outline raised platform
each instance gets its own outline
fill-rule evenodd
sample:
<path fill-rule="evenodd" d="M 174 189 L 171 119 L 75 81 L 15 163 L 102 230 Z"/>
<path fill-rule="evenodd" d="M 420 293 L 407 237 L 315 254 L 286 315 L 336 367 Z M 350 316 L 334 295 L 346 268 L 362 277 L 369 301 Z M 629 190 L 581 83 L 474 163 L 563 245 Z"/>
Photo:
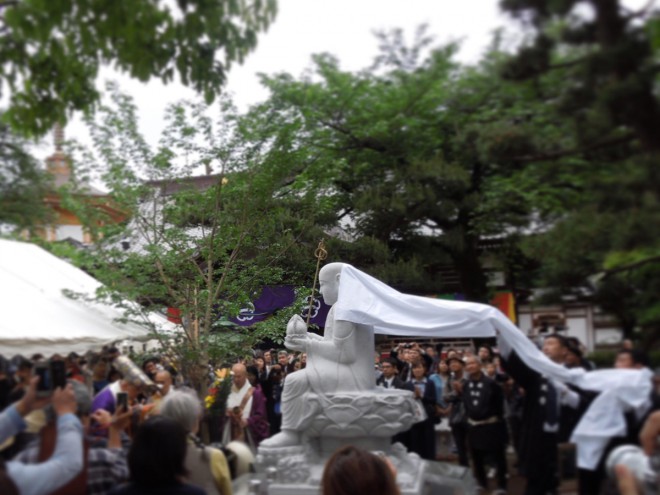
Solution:
<path fill-rule="evenodd" d="M 391 444 L 393 436 L 408 429 L 423 418 L 425 413 L 410 391 L 378 388 L 368 391 L 322 395 L 307 393 L 305 405 L 299 419 L 304 428 L 296 446 L 283 442 L 262 442 L 257 454 L 255 467 L 257 474 L 250 479 L 251 483 L 260 485 L 258 493 L 262 495 L 318 495 L 325 465 L 328 459 L 336 450 L 345 445 L 354 445 L 369 451 L 387 455 L 397 471 L 397 481 L 402 495 L 473 493 L 475 487 L 472 476 L 466 469 L 449 464 L 424 461 L 417 454 L 408 452 L 401 443 Z"/>
<path fill-rule="evenodd" d="M 451 463 L 424 461 L 415 454 L 408 454 L 400 444 L 394 444 L 388 455 L 397 469 L 397 480 L 402 495 L 471 495 L 476 493 L 476 484 L 469 470 Z M 264 469 L 262 465 L 255 474 L 244 476 L 234 481 L 233 486 L 234 495 L 258 494 L 263 495 L 321 495 L 320 484 L 324 465 L 315 463 L 308 464 L 304 460 L 304 452 L 292 453 L 292 458 L 279 464 L 279 468 L 272 467 Z M 297 457 L 301 453 L 303 457 Z"/>

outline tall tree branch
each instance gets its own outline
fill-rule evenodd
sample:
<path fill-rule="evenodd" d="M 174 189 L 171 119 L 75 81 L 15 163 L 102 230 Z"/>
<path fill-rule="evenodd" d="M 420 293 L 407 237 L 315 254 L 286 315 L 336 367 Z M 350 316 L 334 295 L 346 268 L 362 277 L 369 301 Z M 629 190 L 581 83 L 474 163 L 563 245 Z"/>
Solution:
<path fill-rule="evenodd" d="M 604 276 L 607 277 L 619 273 L 633 270 L 638 268 L 647 264 L 660 262 L 660 255 L 656 255 L 631 263 L 610 269 L 604 272 Z"/>
<path fill-rule="evenodd" d="M 633 141 L 637 136 L 631 133 L 620 137 L 602 141 L 586 146 L 563 150 L 559 150 L 551 152 L 542 153 L 535 155 L 529 155 L 513 157 L 511 159 L 517 162 L 525 163 L 554 160 L 555 159 L 601 149 L 613 146 L 624 144 Z"/>

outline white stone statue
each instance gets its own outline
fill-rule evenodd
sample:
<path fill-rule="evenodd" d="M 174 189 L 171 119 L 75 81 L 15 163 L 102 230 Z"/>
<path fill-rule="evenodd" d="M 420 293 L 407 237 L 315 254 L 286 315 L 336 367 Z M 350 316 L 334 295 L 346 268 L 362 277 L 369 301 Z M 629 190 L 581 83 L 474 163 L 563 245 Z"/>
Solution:
<path fill-rule="evenodd" d="M 329 395 L 344 392 L 362 392 L 375 389 L 373 357 L 374 341 L 374 333 L 371 327 L 334 319 L 334 309 L 330 308 L 323 337 L 307 331 L 307 327 L 303 319 L 298 315 L 294 315 L 288 323 L 285 344 L 287 348 L 307 353 L 307 363 L 305 368 L 286 376 L 282 399 L 282 424 L 280 433 L 262 443 L 266 447 L 280 447 L 298 445 L 300 441 L 300 433 L 307 429 L 313 421 L 316 411 L 311 411 L 309 394 L 314 394 L 321 405 L 333 405 L 324 401 Z M 331 263 L 321 268 L 319 276 L 319 291 L 327 304 L 332 305 L 337 301 L 340 280 L 343 263 Z"/>
<path fill-rule="evenodd" d="M 387 456 L 397 470 L 397 482 L 403 495 L 419 495 L 422 491 L 428 465 L 416 453 L 408 453 L 401 443 L 390 444 L 393 435 L 407 430 L 420 419 L 420 409 L 411 391 L 376 387 L 373 356 L 374 350 L 374 328 L 335 318 L 335 304 L 338 299 L 342 270 L 350 265 L 342 263 L 330 263 L 319 270 L 320 291 L 326 303 L 333 306 L 328 313 L 323 337 L 307 332 L 307 326 L 299 315 L 293 316 L 288 323 L 285 345 L 290 349 L 307 353 L 307 366 L 286 376 L 282 397 L 282 424 L 280 433 L 260 443 L 256 460 L 257 472 L 265 475 L 268 495 L 318 495 L 325 462 L 338 447 L 349 443 Z"/>

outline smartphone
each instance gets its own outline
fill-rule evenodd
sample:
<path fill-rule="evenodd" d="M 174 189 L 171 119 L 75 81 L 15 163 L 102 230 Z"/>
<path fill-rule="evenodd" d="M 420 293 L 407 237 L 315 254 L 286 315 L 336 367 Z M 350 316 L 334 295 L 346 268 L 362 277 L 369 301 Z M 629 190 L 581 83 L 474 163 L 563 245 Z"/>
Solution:
<path fill-rule="evenodd" d="M 35 363 L 33 369 L 35 375 L 39 377 L 36 393 L 37 397 L 49 397 L 52 393 L 52 386 L 51 371 L 49 363 L 45 361 L 40 361 Z"/>
<path fill-rule="evenodd" d="M 119 392 L 117 393 L 116 404 L 116 411 L 124 412 L 124 411 L 128 410 L 128 397 L 127 393 L 123 392 Z"/>
<path fill-rule="evenodd" d="M 52 361 L 50 364 L 52 384 L 52 389 L 62 388 L 63 390 L 67 384 L 65 363 L 62 361 Z"/>

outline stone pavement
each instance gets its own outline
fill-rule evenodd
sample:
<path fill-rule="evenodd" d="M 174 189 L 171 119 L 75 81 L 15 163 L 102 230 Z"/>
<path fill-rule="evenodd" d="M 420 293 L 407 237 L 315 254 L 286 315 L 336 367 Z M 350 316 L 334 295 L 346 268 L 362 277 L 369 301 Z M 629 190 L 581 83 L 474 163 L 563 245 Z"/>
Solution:
<path fill-rule="evenodd" d="M 437 460 L 445 462 L 457 462 L 457 456 L 450 452 L 451 441 L 449 437 L 449 428 L 444 420 L 442 424 L 436 425 L 436 444 L 438 453 Z M 509 475 L 508 490 L 508 495 L 523 495 L 525 486 L 525 479 L 518 474 L 516 466 L 516 456 L 510 447 L 507 455 L 509 463 L 508 470 Z M 578 489 L 577 480 L 575 477 L 569 478 L 568 476 L 560 482 L 559 492 L 563 495 L 577 495 Z M 491 484 L 488 488 L 492 491 L 496 488 L 493 479 Z"/>
<path fill-rule="evenodd" d="M 507 494 L 510 495 L 523 495 L 525 486 L 525 479 L 517 473 L 517 470 L 515 466 L 515 454 L 508 454 L 509 464 L 509 478 Z M 559 489 L 559 493 L 563 495 L 577 495 L 578 491 L 577 481 L 575 478 L 562 480 Z M 450 454 L 445 453 L 438 455 L 437 460 L 445 462 L 457 462 L 457 456 Z M 488 487 L 491 492 L 496 489 L 494 480 L 491 480 L 491 485 Z"/>

